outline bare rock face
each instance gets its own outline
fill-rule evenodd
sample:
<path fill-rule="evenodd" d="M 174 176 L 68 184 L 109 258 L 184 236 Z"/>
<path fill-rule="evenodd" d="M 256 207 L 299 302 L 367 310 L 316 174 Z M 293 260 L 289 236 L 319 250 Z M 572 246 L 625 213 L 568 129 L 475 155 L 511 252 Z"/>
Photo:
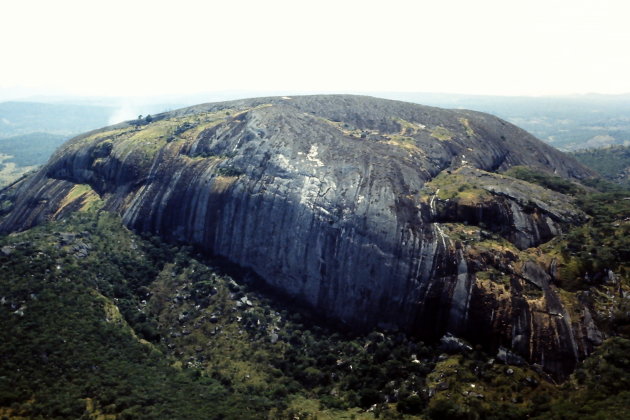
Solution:
<path fill-rule="evenodd" d="M 437 339 L 448 332 L 494 348 L 505 347 L 560 376 L 572 370 L 577 360 L 590 350 L 593 324 L 571 318 L 555 289 L 549 267 L 525 256 L 526 249 L 552 239 L 567 225 L 585 220 L 567 197 L 499 174 L 514 165 L 524 165 L 568 178 L 578 179 L 591 176 L 587 169 L 513 125 L 484 113 L 455 111 L 359 96 L 309 96 L 290 98 L 266 98 L 202 105 L 156 116 L 151 123 L 137 121 L 110 127 L 75 138 L 61 148 L 43 169 L 3 194 L 13 202 L 0 227 L 5 232 L 23 229 L 82 208 L 97 207 L 120 214 L 129 228 L 192 244 L 257 272 L 267 283 L 319 310 L 322 314 L 355 327 L 397 329 Z"/>

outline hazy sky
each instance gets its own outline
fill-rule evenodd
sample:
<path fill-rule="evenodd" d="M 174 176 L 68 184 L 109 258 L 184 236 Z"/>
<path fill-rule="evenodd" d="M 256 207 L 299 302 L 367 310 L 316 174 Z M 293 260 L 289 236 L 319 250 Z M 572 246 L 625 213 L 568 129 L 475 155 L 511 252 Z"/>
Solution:
<path fill-rule="evenodd" d="M 8 0 L 0 2 L 0 95 L 23 91 L 91 95 L 138 95 L 183 94 L 227 90 L 330 92 L 404 91 L 515 95 L 531 95 L 630 92 L 630 0 L 520 0 L 344 1 L 312 0 L 135 1 Z"/>

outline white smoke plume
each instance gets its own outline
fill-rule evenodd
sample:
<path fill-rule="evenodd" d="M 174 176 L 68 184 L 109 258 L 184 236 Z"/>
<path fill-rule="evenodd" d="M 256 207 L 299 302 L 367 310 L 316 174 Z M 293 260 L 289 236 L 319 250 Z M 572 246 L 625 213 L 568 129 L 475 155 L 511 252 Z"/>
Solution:
<path fill-rule="evenodd" d="M 140 109 L 141 107 L 129 101 L 126 101 L 121 103 L 119 107 L 113 112 L 109 119 L 109 125 L 116 124 L 125 121 L 136 119 L 141 112 Z"/>

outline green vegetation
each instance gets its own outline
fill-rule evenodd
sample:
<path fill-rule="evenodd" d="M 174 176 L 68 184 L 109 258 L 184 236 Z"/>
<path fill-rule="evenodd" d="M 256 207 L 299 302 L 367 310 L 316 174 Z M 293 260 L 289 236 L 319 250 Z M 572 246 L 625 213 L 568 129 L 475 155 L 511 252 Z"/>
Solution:
<path fill-rule="evenodd" d="M 0 239 L 0 361 L 0 417 L 23 418 L 316 419 L 432 419 L 621 418 L 629 402 L 630 302 L 626 296 L 630 286 L 630 192 L 595 180 L 584 186 L 550 175 L 517 166 L 504 174 L 574 197 L 576 204 L 592 218 L 539 248 L 522 251 L 485 227 L 441 222 L 441 230 L 462 252 L 475 257 L 477 286 L 507 296 L 514 279 L 508 268 L 517 271 L 527 259 L 556 261 L 559 274 L 552 285 L 564 300 L 589 306 L 598 325 L 612 337 L 585 361 L 567 383 L 558 386 L 533 369 L 496 363 L 481 347 L 445 355 L 436 343 L 426 343 L 406 334 L 375 331 L 365 334 L 355 334 L 328 327 L 305 309 L 293 306 L 264 288 L 250 272 L 235 269 L 219 260 L 209 260 L 189 247 L 163 243 L 156 237 L 141 237 L 125 229 L 117 217 L 99 210 L 100 196 L 88 185 L 77 185 L 67 193 L 60 210 L 76 202 L 81 211 L 63 220 Z M 164 119 L 146 117 L 131 126 L 93 135 L 69 147 L 80 147 L 94 140 L 93 159 L 121 156 L 131 149 L 146 163 L 162 148 L 174 150 L 219 123 L 237 124 L 246 111 L 226 110 L 215 113 Z M 451 201 L 474 207 L 493 198 L 482 183 L 505 176 L 480 172 L 445 171 L 426 185 L 426 196 L 409 195 L 409 199 Z M 413 135 L 425 128 L 400 120 L 401 132 L 388 138 L 398 146 L 415 151 Z M 242 173 L 228 163 L 218 163 L 216 185 L 228 186 Z M 542 298 L 543 291 L 520 278 L 525 298 L 531 301 Z M 448 130 L 438 126 L 431 134 L 442 141 L 452 138 Z M 193 157 L 225 160 L 230 156 L 212 156 L 202 153 Z M 378 135 L 337 127 L 357 136 Z M 474 135 L 466 119 L 461 120 L 469 135 Z"/>
<path fill-rule="evenodd" d="M 188 248 L 163 244 L 156 238 L 140 238 L 121 226 L 119 219 L 105 212 L 84 211 L 67 219 L 0 239 L 0 312 L 4 321 L 0 334 L 0 413 L 6 417 L 53 418 L 166 418 L 287 419 L 296 418 L 348 419 L 455 418 L 562 418 L 559 413 L 571 413 L 586 404 L 590 413 L 617 413 L 628 402 L 627 387 L 630 375 L 625 364 L 628 340 L 615 338 L 582 365 L 569 385 L 555 386 L 530 369 L 494 363 L 479 349 L 441 356 L 438 349 L 406 335 L 375 332 L 365 335 L 348 334 L 322 326 L 309 313 L 281 305 L 260 288 L 248 273 L 234 272 L 231 278 L 221 269 L 222 263 L 205 260 Z M 479 228 L 448 225 L 450 235 L 480 235 Z M 480 279 L 505 284 L 502 273 L 490 270 L 479 274 Z M 68 195 L 76 199 L 91 193 L 86 186 L 79 186 Z M 494 242 L 479 236 L 479 246 L 493 252 Z M 605 395 L 606 405 L 598 402 Z"/>
<path fill-rule="evenodd" d="M 0 154 L 12 155 L 11 159 L 18 167 L 40 165 L 46 162 L 55 149 L 67 140 L 68 136 L 45 133 L 32 133 L 4 138 L 0 138 Z"/>
<path fill-rule="evenodd" d="M 412 136 L 417 134 L 425 130 L 427 127 L 422 124 L 414 123 L 400 118 L 396 118 L 393 120 L 401 126 L 399 135 L 404 136 Z"/>
<path fill-rule="evenodd" d="M 574 195 L 583 192 L 583 188 L 567 179 L 545 173 L 537 169 L 534 169 L 522 166 L 515 166 L 504 172 L 504 175 L 523 180 L 546 188 L 563 194 Z"/>
<path fill-rule="evenodd" d="M 221 167 L 217 168 L 216 173 L 218 176 L 229 177 L 237 177 L 243 174 L 242 170 L 237 169 L 232 166 L 224 166 L 226 167 Z"/>
<path fill-rule="evenodd" d="M 590 149 L 580 150 L 572 153 L 573 156 L 584 165 L 594 170 L 604 177 L 606 180 L 618 183 L 630 189 L 630 146 L 611 146 L 597 149 Z"/>
<path fill-rule="evenodd" d="M 36 166 L 44 164 L 57 148 L 72 136 L 85 131 L 106 125 L 113 109 L 105 107 L 77 105 L 22 102 L 5 102 L 0 104 L 0 188 L 16 180 L 26 173 L 32 171 Z"/>
<path fill-rule="evenodd" d="M 579 195 L 576 200 L 576 204 L 591 217 L 588 223 L 571 229 L 559 244 L 562 255 L 566 263 L 561 269 L 562 286 L 570 290 L 576 290 L 585 289 L 593 285 L 599 285 L 611 280 L 609 271 L 617 273 L 621 280 L 626 281 L 630 278 L 630 221 L 628 217 L 630 213 L 630 191 L 616 188 L 607 192 L 592 192 Z"/>
<path fill-rule="evenodd" d="M 630 337 L 630 300 L 627 296 L 630 288 L 630 191 L 618 185 L 598 179 L 587 180 L 582 187 L 556 177 L 520 168 L 507 173 L 574 196 L 574 204 L 589 216 L 588 221 L 580 226 L 570 227 L 565 233 L 531 252 L 533 258 L 545 260 L 548 266 L 553 260 L 557 267 L 556 284 L 564 290 L 575 293 L 580 297 L 580 305 L 587 305 L 594 309 L 596 321 L 599 327 L 609 334 Z"/>
<path fill-rule="evenodd" d="M 421 148 L 418 147 L 415 140 L 411 137 L 409 137 L 398 135 L 389 135 L 389 140 L 386 142 L 389 144 L 404 148 L 410 152 L 424 154 Z"/>
<path fill-rule="evenodd" d="M 628 356 L 630 352 L 630 340 L 618 337 L 607 340 L 574 374 L 571 381 L 561 387 L 563 397 L 543 402 L 544 412 L 533 418 L 540 419 L 560 420 L 569 419 L 618 419 L 627 418 L 630 405 L 630 360 Z"/>
<path fill-rule="evenodd" d="M 630 338 L 630 318 L 627 314 L 630 307 L 630 300 L 623 296 L 630 288 L 630 191 L 618 185 L 599 179 L 584 180 L 584 185 L 580 186 L 563 179 L 526 168 L 518 167 L 510 169 L 505 174 L 532 182 L 562 193 L 574 196 L 576 206 L 589 215 L 589 220 L 581 226 L 573 226 L 562 236 L 541 247 L 541 253 L 555 259 L 558 265 L 557 285 L 568 291 L 581 293 L 582 304 L 587 304 L 596 310 L 598 325 L 609 333 Z"/>
<path fill-rule="evenodd" d="M 480 187 L 474 178 L 467 176 L 456 171 L 444 171 L 427 183 L 425 187 L 426 191 L 437 191 L 437 197 L 441 200 L 454 200 L 463 205 L 472 205 L 490 200 L 492 197 L 491 193 Z"/>
<path fill-rule="evenodd" d="M 469 137 L 474 137 L 476 134 L 470 123 L 470 122 L 467 118 L 463 118 L 463 117 L 458 119 L 461 124 L 465 127 L 466 132 Z"/>
<path fill-rule="evenodd" d="M 11 162 L 12 156 L 8 155 L 4 155 L 0 154 L 0 188 L 1 188 L 15 182 L 24 176 L 33 171 L 38 167 L 34 166 L 30 166 L 22 167 L 18 166 L 13 162 Z"/>
<path fill-rule="evenodd" d="M 4 138 L 0 138 L 0 188 L 11 183 L 32 170 L 46 161 L 58 146 L 62 144 L 68 137 L 61 135 L 57 135 L 46 133 L 32 133 Z"/>
<path fill-rule="evenodd" d="M 448 129 L 444 127 L 440 126 L 436 126 L 431 130 L 431 134 L 430 135 L 435 138 L 442 141 L 446 141 L 450 140 L 454 138 L 454 134 Z"/>
<path fill-rule="evenodd" d="M 319 117 L 319 120 L 331 125 L 347 136 L 359 139 L 369 139 L 383 141 L 388 144 L 402 148 L 411 153 L 418 154 L 424 154 L 423 150 L 419 148 L 414 137 L 426 129 L 425 125 L 410 122 L 400 118 L 394 118 L 394 122 L 400 126 L 399 133 L 386 133 L 375 130 L 369 130 L 356 128 L 345 122 L 334 121 Z"/>
<path fill-rule="evenodd" d="M 334 127 L 340 131 L 345 135 L 351 137 L 359 139 L 366 139 L 368 135 L 381 136 L 381 133 L 377 130 L 365 130 L 354 127 L 347 123 L 343 122 L 335 121 L 321 117 L 317 117 L 318 120 L 328 124 Z"/>
<path fill-rule="evenodd" d="M 140 340 L 125 321 L 112 318 L 106 308 L 116 304 L 137 332 L 146 330 L 145 321 L 136 315 L 137 296 L 156 273 L 159 263 L 151 258 L 171 253 L 169 249 L 143 242 L 139 249 L 130 233 L 121 228 L 117 220 L 105 214 L 100 217 L 83 214 L 54 226 L 49 225 L 3 241 L 11 252 L 1 256 L 0 312 L 4 321 L 0 339 L 0 405 L 5 415 L 35 418 L 78 418 L 86 414 L 86 398 L 100 413 L 115 414 L 117 418 L 211 418 L 219 413 L 229 413 L 230 405 L 237 404 L 215 380 L 170 367 L 160 350 L 152 344 Z M 258 401 L 238 401 L 243 418 L 256 418 Z M 78 258 L 75 249 L 83 246 L 89 248 L 89 256 Z"/>

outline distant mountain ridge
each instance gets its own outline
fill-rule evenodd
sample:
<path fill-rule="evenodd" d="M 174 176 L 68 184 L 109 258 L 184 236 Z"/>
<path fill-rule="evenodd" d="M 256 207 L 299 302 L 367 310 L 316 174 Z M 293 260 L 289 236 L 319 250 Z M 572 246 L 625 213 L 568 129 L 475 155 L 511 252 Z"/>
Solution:
<path fill-rule="evenodd" d="M 35 132 L 43 132 L 61 135 L 72 135 L 107 124 L 113 109 L 109 107 L 25 102 L 0 102 L 0 138 L 27 134 Z"/>

